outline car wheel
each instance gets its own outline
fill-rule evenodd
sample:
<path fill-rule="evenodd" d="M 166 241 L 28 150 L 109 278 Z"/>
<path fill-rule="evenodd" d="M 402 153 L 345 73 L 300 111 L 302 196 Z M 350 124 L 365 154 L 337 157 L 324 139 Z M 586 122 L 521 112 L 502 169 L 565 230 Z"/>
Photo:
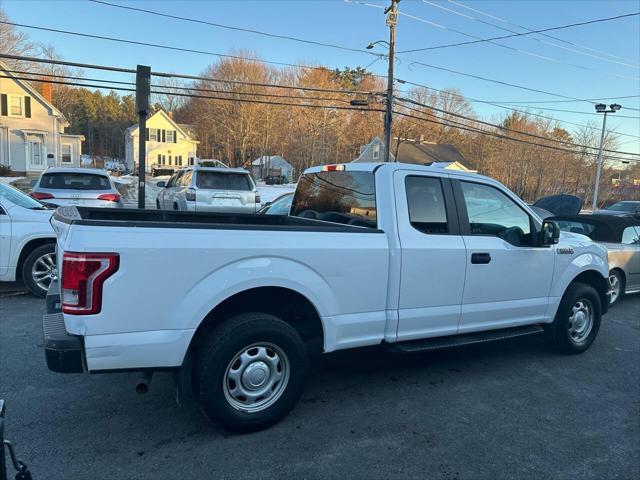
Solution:
<path fill-rule="evenodd" d="M 561 301 L 553 323 L 545 327 L 545 334 L 550 345 L 559 351 L 569 354 L 577 354 L 582 353 L 588 349 L 594 341 L 598 333 L 601 321 L 601 304 L 600 297 L 595 289 L 591 285 L 575 282 L 568 287 Z"/>
<path fill-rule="evenodd" d="M 612 306 L 617 303 L 624 294 L 624 280 L 622 274 L 616 270 L 612 270 L 609 274 L 609 279 L 611 287 L 610 304 Z"/>
<path fill-rule="evenodd" d="M 45 297 L 51 281 L 58 279 L 58 275 L 55 252 L 55 243 L 48 243 L 33 250 L 26 258 L 22 267 L 22 278 L 28 290 L 35 295 L 41 297 Z"/>
<path fill-rule="evenodd" d="M 264 429 L 278 422 L 295 406 L 302 392 L 306 380 L 309 364 L 307 349 L 299 334 L 291 325 L 271 315 L 260 313 L 246 313 L 229 319 L 212 331 L 196 358 L 194 369 L 194 384 L 200 404 L 208 418 L 225 429 L 237 433 L 248 433 Z"/>

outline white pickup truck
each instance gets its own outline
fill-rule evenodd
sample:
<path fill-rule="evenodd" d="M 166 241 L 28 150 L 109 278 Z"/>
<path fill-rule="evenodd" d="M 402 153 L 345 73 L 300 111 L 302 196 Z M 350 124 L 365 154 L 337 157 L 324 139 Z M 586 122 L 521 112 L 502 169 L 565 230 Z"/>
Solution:
<path fill-rule="evenodd" d="M 247 432 L 265 428 L 283 418 L 296 404 L 308 374 L 309 355 L 316 348 L 325 352 L 381 344 L 400 352 L 411 353 L 543 332 L 552 346 L 566 353 L 582 353 L 593 343 L 608 305 L 608 271 L 606 250 L 581 235 L 560 233 L 556 223 L 543 221 L 521 200 L 497 181 L 479 175 L 399 163 L 328 165 L 308 169 L 299 181 L 289 216 L 251 215 L 61 207 L 51 222 L 57 234 L 60 280 L 50 287 L 44 324 L 46 358 L 50 370 L 62 372 L 89 372 L 142 371 L 176 370 L 180 393 L 189 387 L 209 418 L 230 431 Z"/>

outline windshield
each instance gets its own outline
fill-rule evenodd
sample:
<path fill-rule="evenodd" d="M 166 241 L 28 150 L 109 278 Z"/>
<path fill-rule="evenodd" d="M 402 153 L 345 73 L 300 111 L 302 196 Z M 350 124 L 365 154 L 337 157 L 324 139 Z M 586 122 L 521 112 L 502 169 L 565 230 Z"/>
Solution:
<path fill-rule="evenodd" d="M 11 186 L 4 184 L 0 183 L 0 200 L 5 199 L 14 204 L 24 208 L 31 209 L 39 209 L 43 208 L 43 204 L 36 200 L 30 197 L 21 191 Z"/>
<path fill-rule="evenodd" d="M 269 215 L 288 215 L 290 210 L 293 197 L 293 193 L 289 194 L 286 194 L 280 197 L 271 203 L 266 209 L 265 213 Z"/>
<path fill-rule="evenodd" d="M 250 191 L 254 189 L 248 174 L 210 171 L 197 171 L 196 176 L 196 186 L 201 189 L 224 190 Z"/>
<path fill-rule="evenodd" d="M 86 191 L 103 190 L 111 190 L 109 178 L 103 175 L 84 173 L 49 173 L 43 175 L 39 183 L 40 188 L 53 190 L 57 189 L 82 190 Z"/>
<path fill-rule="evenodd" d="M 626 212 L 634 212 L 635 210 L 640 208 L 640 202 L 618 202 L 606 208 L 606 210 Z"/>

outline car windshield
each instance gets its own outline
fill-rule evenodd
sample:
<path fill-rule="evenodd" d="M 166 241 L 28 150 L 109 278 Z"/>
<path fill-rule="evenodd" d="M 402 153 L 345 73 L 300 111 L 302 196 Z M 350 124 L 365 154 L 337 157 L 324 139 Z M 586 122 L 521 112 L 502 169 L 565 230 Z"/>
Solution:
<path fill-rule="evenodd" d="M 85 191 L 102 190 L 108 190 L 112 188 L 108 177 L 104 175 L 85 173 L 60 173 L 48 173 L 43 175 L 39 183 L 39 188 L 54 190 L 81 190 Z"/>
<path fill-rule="evenodd" d="M 606 210 L 625 212 L 633 212 L 637 209 L 640 209 L 640 202 L 618 202 L 606 208 Z"/>
<path fill-rule="evenodd" d="M 288 215 L 291 208 L 291 204 L 293 199 L 293 193 L 289 193 L 291 194 L 286 194 L 273 201 L 267 208 L 265 213 L 269 215 Z"/>
<path fill-rule="evenodd" d="M 196 176 L 196 186 L 201 189 L 224 190 L 250 191 L 254 189 L 248 174 L 240 173 L 221 172 L 209 171 L 197 171 Z"/>
<path fill-rule="evenodd" d="M 0 199 L 6 199 L 10 202 L 21 207 L 29 209 L 42 209 L 44 208 L 43 204 L 36 200 L 30 197 L 21 191 L 11 186 L 4 184 L 0 183 Z"/>

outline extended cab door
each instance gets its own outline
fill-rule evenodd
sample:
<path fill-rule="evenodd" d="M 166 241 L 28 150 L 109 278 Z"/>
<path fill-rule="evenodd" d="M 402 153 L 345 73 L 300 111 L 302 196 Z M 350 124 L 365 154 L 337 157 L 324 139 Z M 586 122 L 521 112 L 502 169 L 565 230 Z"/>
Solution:
<path fill-rule="evenodd" d="M 399 170 L 394 173 L 394 181 L 399 240 L 402 247 L 399 302 L 398 341 L 443 335 L 456 334 L 461 311 L 461 304 L 465 280 L 466 260 L 465 246 L 460 235 L 452 188 L 448 176 L 414 171 Z"/>
<path fill-rule="evenodd" d="M 467 250 L 467 266 L 459 333 L 494 328 L 501 328 L 536 323 L 545 321 L 549 295 L 554 269 L 555 249 L 548 247 L 538 247 L 534 246 L 538 226 L 529 213 L 513 198 L 497 186 L 472 180 L 452 180 L 460 217 L 460 227 Z"/>

